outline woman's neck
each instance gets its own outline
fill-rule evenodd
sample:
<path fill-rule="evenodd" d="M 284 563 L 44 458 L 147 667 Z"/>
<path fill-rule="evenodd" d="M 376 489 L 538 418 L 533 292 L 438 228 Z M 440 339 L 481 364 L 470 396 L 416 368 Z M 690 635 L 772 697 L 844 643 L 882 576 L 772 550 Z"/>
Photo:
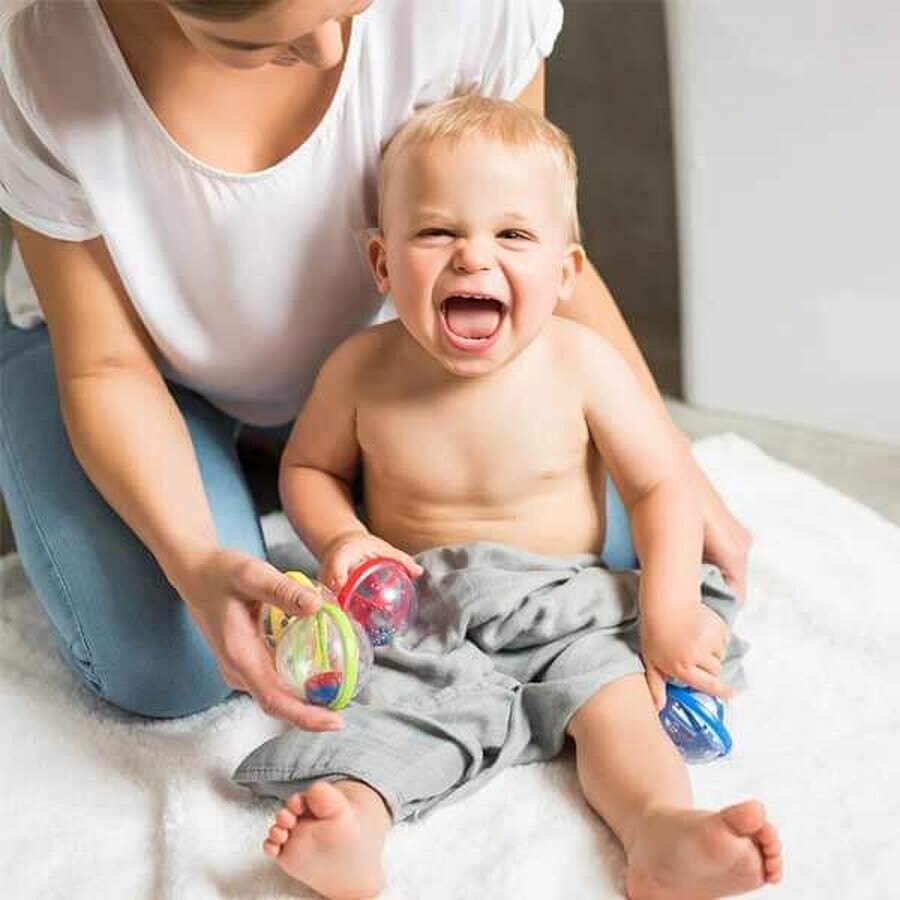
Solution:
<path fill-rule="evenodd" d="M 267 66 L 251 69 L 234 69 L 222 65 L 191 44 L 161 0 L 100 0 L 101 9 L 139 90 L 170 137 L 189 154 L 210 165 L 226 171 L 248 173 L 268 168 L 290 154 L 311 135 L 328 109 L 336 91 L 345 63 L 328 70 L 320 70 L 301 64 L 290 67 Z M 350 22 L 345 25 L 345 47 L 349 46 Z"/>

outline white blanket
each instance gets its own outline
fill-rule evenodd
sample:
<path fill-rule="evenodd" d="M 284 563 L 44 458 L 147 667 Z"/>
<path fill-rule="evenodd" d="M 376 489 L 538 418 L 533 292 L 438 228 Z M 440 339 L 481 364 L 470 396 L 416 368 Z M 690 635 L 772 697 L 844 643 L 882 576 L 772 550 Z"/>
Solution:
<path fill-rule="evenodd" d="M 900 894 L 895 872 L 900 836 L 900 530 L 849 499 L 729 435 L 698 443 L 695 453 L 732 508 L 756 535 L 751 561 L 752 592 L 738 629 L 753 644 L 746 663 L 750 688 L 733 702 L 729 720 L 737 748 L 729 760 L 691 770 L 698 805 L 713 807 L 752 795 L 764 800 L 784 836 L 786 880 L 769 894 L 791 899 L 879 900 Z M 14 556 L 0 562 L 0 896 L 14 900 L 116 897 L 122 900 L 306 897 L 260 853 L 260 843 L 276 806 L 231 784 L 229 774 L 244 754 L 281 727 L 241 697 L 203 715 L 172 723 L 135 722 L 96 701 L 77 685 L 57 658 L 40 608 Z M 421 823 L 396 827 L 386 849 L 387 900 L 621 898 L 624 860 L 617 844 L 581 801 L 570 756 L 557 761 L 508 771 L 471 799 L 439 810 Z M 278 522 L 269 522 L 269 537 L 279 534 Z"/>

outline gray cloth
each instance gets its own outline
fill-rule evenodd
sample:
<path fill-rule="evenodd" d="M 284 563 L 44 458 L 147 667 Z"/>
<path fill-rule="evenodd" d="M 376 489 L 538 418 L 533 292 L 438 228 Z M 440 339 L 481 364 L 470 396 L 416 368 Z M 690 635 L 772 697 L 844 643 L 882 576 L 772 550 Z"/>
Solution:
<path fill-rule="evenodd" d="M 234 780 L 258 792 L 283 798 L 317 780 L 351 778 L 367 783 L 382 795 L 395 821 L 421 816 L 441 801 L 463 797 L 508 766 L 551 758 L 561 752 L 569 719 L 599 688 L 626 675 L 644 672 L 638 649 L 638 573 L 607 571 L 592 554 L 553 559 L 493 543 L 431 549 L 416 558 L 426 571 L 418 581 L 419 615 L 413 627 L 391 647 L 378 650 L 372 680 L 344 712 L 344 728 L 341 732 L 316 733 L 292 730 L 255 749 L 238 767 Z M 715 567 L 702 567 L 702 599 L 731 626 L 737 603 Z M 744 644 L 732 636 L 726 659 L 725 678 L 738 679 Z"/>

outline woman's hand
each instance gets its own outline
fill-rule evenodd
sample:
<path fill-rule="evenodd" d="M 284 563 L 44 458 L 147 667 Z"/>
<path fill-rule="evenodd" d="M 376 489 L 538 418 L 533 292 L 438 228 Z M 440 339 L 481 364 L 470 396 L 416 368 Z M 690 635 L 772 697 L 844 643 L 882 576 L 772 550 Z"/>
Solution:
<path fill-rule="evenodd" d="M 290 615 L 307 615 L 316 611 L 320 602 L 317 595 L 264 561 L 239 551 L 214 547 L 191 555 L 173 578 L 173 583 L 186 603 L 193 619 L 204 635 L 216 659 L 225 682 L 234 689 L 248 692 L 267 715 L 279 718 L 301 729 L 314 731 L 337 730 L 342 726 L 341 717 L 332 711 L 305 703 L 290 692 L 278 675 L 259 632 L 258 618 L 262 603 L 276 605 Z"/>
<path fill-rule="evenodd" d="M 747 578 L 749 553 L 753 538 L 745 527 L 731 514 L 718 493 L 693 458 L 688 445 L 689 465 L 695 491 L 700 503 L 704 529 L 703 542 L 703 559 L 719 567 L 726 582 L 741 601 L 747 598 Z"/>
<path fill-rule="evenodd" d="M 411 556 L 366 531 L 354 531 L 339 536 L 329 543 L 323 552 L 319 576 L 319 580 L 334 592 L 338 592 L 345 582 L 351 570 L 367 559 L 378 557 L 385 557 L 396 560 L 402 564 L 412 578 L 422 575 L 423 569 Z"/>
<path fill-rule="evenodd" d="M 670 679 L 686 684 L 695 689 L 727 700 L 732 694 L 731 688 L 719 678 L 729 639 L 729 631 L 723 620 L 714 612 L 699 601 L 691 603 L 663 606 L 646 615 L 642 614 L 640 627 L 641 651 L 645 666 L 647 682 L 657 710 L 661 710 L 665 704 L 666 696 L 665 683 Z"/>

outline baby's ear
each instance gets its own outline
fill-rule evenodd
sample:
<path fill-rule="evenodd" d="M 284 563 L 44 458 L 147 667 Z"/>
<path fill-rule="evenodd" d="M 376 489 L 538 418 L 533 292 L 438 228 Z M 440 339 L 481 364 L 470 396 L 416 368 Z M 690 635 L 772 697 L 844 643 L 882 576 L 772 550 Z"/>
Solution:
<path fill-rule="evenodd" d="M 387 255 L 383 234 L 379 231 L 374 233 L 369 237 L 366 248 L 366 257 L 373 275 L 378 291 L 382 294 L 388 294 L 390 290 L 390 282 L 387 267 Z"/>
<path fill-rule="evenodd" d="M 561 275 L 561 281 L 559 291 L 559 302 L 567 302 L 572 298 L 577 280 L 583 269 L 586 259 L 585 251 L 580 244 L 572 243 L 566 249 L 562 264 Z"/>

